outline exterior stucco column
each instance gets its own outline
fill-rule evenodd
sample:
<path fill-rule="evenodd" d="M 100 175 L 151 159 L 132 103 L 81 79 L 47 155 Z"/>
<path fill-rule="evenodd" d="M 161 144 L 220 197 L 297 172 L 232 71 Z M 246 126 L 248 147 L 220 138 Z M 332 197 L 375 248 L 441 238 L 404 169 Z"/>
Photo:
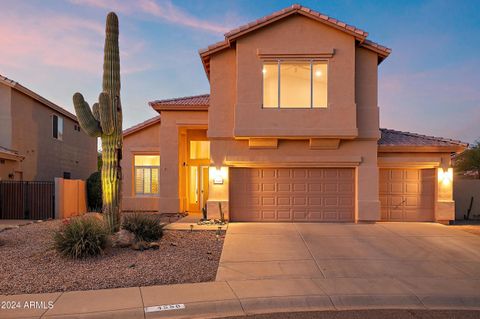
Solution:
<path fill-rule="evenodd" d="M 378 184 L 379 174 L 377 165 L 363 163 L 357 167 L 357 172 L 356 176 L 357 182 L 357 213 L 356 220 L 360 222 L 372 222 L 380 220 L 380 210 L 379 191 Z"/>
<path fill-rule="evenodd" d="M 435 196 L 436 194 L 435 203 L 435 221 L 442 223 L 447 223 L 451 220 L 455 220 L 455 203 L 453 199 L 453 173 L 452 168 L 446 167 L 435 168 L 435 179 L 436 187 Z"/>
<path fill-rule="evenodd" d="M 160 128 L 160 149 L 162 150 L 160 159 L 159 202 L 159 211 L 162 213 L 172 213 L 179 212 L 178 180 L 179 170 L 178 162 L 179 158 L 178 154 L 179 146 L 179 135 L 178 128 L 175 121 L 169 119 L 169 117 L 162 114 L 162 122 Z"/>

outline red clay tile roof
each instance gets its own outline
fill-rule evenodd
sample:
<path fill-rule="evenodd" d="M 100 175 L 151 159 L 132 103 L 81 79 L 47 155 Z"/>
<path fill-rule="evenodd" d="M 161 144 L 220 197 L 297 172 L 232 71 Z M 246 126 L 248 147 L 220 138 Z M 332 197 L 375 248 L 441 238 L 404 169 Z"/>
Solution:
<path fill-rule="evenodd" d="M 177 98 L 152 101 L 148 104 L 157 111 L 168 110 L 207 110 L 208 108 L 210 94 L 202 94 L 204 95 L 189 96 Z"/>
<path fill-rule="evenodd" d="M 294 4 L 291 6 L 283 9 L 244 25 L 225 33 L 225 37 L 231 39 L 245 33 L 245 31 L 249 32 L 253 30 L 252 29 L 260 27 L 273 21 L 270 20 L 275 20 L 284 17 L 284 16 L 295 12 L 299 12 L 304 13 L 310 15 L 346 32 L 348 32 L 356 36 L 364 38 L 368 37 L 368 33 L 362 30 L 338 20 L 321 13 L 300 5 L 298 4 Z"/>
<path fill-rule="evenodd" d="M 225 38 L 224 40 L 211 45 L 204 49 L 198 50 L 208 77 L 209 75 L 209 58 L 211 54 L 229 47 L 238 37 L 283 18 L 293 14 L 300 14 L 326 24 L 354 36 L 358 41 L 360 45 L 376 52 L 379 56 L 379 63 L 391 53 L 391 49 L 366 39 L 369 33 L 350 25 L 321 13 L 298 4 L 295 4 L 291 6 L 278 11 L 232 30 L 224 34 Z"/>
<path fill-rule="evenodd" d="M 160 115 L 158 115 L 138 124 L 124 130 L 123 131 L 123 135 L 124 137 L 128 135 L 132 134 L 136 132 L 152 125 L 161 122 Z"/>
<path fill-rule="evenodd" d="M 460 148 L 458 149 L 466 148 L 469 144 L 456 140 L 448 139 L 440 137 L 428 136 L 415 133 L 399 131 L 395 130 L 382 128 L 381 131 L 381 137 L 378 142 L 379 147 L 435 147 L 440 148 L 444 147 L 451 148 Z"/>

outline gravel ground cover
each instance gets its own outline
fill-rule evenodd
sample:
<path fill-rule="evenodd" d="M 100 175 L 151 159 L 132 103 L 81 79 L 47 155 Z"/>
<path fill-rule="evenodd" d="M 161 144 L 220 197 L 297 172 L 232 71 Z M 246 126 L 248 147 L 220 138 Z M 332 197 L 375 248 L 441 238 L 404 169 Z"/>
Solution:
<path fill-rule="evenodd" d="M 0 294 L 23 294 L 112 288 L 169 284 L 202 282 L 215 280 L 216 273 L 223 245 L 224 233 L 217 238 L 215 231 L 164 231 L 164 236 L 158 241 L 161 247 L 157 250 L 135 251 L 129 248 L 108 248 L 103 256 L 76 261 L 60 256 L 52 247 L 52 232 L 60 227 L 62 221 L 54 220 L 23 226 L 17 229 L 11 229 L 0 233 L 0 265 Z"/>

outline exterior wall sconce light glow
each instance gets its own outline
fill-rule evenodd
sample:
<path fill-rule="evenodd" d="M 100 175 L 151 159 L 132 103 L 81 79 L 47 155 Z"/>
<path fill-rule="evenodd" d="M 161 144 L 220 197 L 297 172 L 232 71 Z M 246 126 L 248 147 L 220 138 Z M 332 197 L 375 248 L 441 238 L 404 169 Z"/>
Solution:
<path fill-rule="evenodd" d="M 448 185 L 452 183 L 453 179 L 453 169 L 451 168 L 443 169 L 445 168 L 440 168 L 438 171 L 438 180 L 440 183 L 441 181 L 443 185 Z"/>
<path fill-rule="evenodd" d="M 213 184 L 220 185 L 222 185 L 224 182 L 223 175 L 221 170 L 217 168 L 213 172 Z"/>

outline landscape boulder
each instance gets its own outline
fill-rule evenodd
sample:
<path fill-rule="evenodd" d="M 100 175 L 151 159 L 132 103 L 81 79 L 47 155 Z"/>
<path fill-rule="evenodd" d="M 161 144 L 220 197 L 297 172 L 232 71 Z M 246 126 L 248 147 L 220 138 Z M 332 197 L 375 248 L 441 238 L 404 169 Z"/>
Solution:
<path fill-rule="evenodd" d="M 121 230 L 114 234 L 112 240 L 112 246 L 115 247 L 119 247 L 124 248 L 132 246 L 136 241 L 135 235 L 131 232 L 127 230 L 123 229 L 121 229 Z"/>

